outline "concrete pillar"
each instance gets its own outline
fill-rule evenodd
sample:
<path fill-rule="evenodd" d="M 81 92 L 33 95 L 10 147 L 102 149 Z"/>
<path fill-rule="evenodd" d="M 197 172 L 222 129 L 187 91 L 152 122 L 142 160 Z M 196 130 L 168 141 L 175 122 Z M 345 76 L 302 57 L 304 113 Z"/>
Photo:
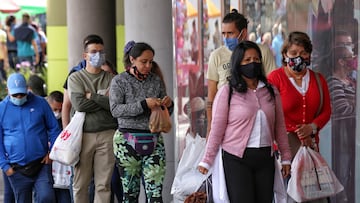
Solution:
<path fill-rule="evenodd" d="M 102 37 L 104 41 L 106 54 L 106 58 L 112 62 L 112 63 L 116 64 L 116 33 L 115 29 L 116 15 L 116 1 L 114 0 L 101 1 L 95 0 L 67 0 L 67 13 L 68 39 L 68 56 L 70 65 L 76 65 L 82 59 L 82 55 L 83 51 L 82 42 L 85 37 L 90 34 L 96 34 Z"/>
<path fill-rule="evenodd" d="M 174 79 L 173 46 L 172 15 L 172 1 L 156 0 L 129 0 L 124 2 L 125 26 L 126 24 L 125 35 L 126 42 L 133 40 L 137 42 L 145 42 L 150 44 L 155 50 L 155 56 L 154 60 L 159 63 L 161 69 L 164 75 L 167 89 L 167 94 L 174 100 L 173 83 Z M 174 175 L 175 168 L 174 163 L 174 139 L 176 126 L 174 122 L 173 131 L 168 134 L 164 134 L 166 153 L 166 176 L 163 189 L 163 202 L 171 202 L 172 198 L 170 191 Z"/>
<path fill-rule="evenodd" d="M 47 58 L 48 62 L 47 81 L 47 87 L 48 93 L 55 90 L 63 91 L 63 85 L 66 77 L 68 73 L 68 67 L 69 67 L 67 55 L 68 51 L 67 41 L 66 6 L 66 1 L 57 1 L 47 0 L 47 29 L 46 27 L 48 41 L 47 46 Z"/>
<path fill-rule="evenodd" d="M 126 0 L 117 0 L 116 3 L 116 36 L 117 42 L 116 40 L 117 54 L 117 69 L 119 73 L 124 71 L 125 70 L 122 62 L 123 58 L 123 53 L 124 55 L 123 49 L 125 45 L 125 29 L 124 10 L 124 1 Z"/>

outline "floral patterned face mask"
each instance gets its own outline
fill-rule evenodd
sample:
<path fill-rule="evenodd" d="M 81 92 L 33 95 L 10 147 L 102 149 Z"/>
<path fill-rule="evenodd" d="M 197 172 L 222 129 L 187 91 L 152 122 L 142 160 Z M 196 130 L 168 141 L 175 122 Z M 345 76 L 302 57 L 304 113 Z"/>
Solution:
<path fill-rule="evenodd" d="M 288 64 L 291 69 L 295 71 L 300 72 L 308 66 L 310 65 L 310 61 L 308 60 L 306 60 L 300 56 L 299 56 L 292 58 L 286 57 L 285 60 Z"/>

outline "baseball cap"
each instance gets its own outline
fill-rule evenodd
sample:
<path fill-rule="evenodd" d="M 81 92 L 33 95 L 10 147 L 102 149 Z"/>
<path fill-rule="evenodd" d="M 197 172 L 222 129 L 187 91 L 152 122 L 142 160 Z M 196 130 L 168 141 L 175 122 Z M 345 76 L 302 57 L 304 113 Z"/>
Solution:
<path fill-rule="evenodd" d="M 12 73 L 8 78 L 7 83 L 7 87 L 10 95 L 21 93 L 27 94 L 27 86 L 25 78 L 22 74 L 18 73 Z"/>

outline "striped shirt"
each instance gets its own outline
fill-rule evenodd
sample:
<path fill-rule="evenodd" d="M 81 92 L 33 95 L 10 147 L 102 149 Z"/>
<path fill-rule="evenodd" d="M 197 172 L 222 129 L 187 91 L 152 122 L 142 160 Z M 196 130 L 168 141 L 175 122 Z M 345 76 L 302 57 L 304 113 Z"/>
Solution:
<path fill-rule="evenodd" d="M 327 81 L 328 81 L 328 85 L 332 103 L 333 111 L 332 117 L 334 120 L 343 119 L 356 116 L 355 115 L 356 109 L 356 92 L 355 87 L 351 84 L 346 84 L 342 81 L 334 76 L 330 76 Z"/>

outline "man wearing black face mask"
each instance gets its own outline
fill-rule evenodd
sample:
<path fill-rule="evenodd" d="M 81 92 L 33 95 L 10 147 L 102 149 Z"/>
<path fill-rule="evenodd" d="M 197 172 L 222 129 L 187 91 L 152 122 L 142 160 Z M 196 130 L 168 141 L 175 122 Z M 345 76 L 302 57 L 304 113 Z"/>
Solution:
<path fill-rule="evenodd" d="M 105 62 L 104 44 L 102 38 L 96 35 L 89 35 L 84 44 L 84 51 L 83 56 L 86 61 L 86 67 L 70 75 L 68 79 L 68 90 L 72 107 L 72 112 L 77 111 L 86 112 L 83 129 L 82 146 L 79 163 L 74 168 L 74 180 L 73 189 L 75 202 L 89 202 L 89 197 L 87 189 L 93 175 L 94 176 L 95 190 L 95 197 L 94 202 L 110 202 L 110 189 L 111 177 L 113 172 L 115 160 L 113 153 L 113 135 L 117 126 L 116 121 L 112 116 L 109 109 L 109 85 L 114 75 L 101 69 L 101 67 Z"/>
<path fill-rule="evenodd" d="M 208 125 L 207 130 L 209 133 L 212 117 L 212 104 L 216 94 L 219 88 L 228 82 L 227 79 L 230 74 L 230 60 L 232 52 L 238 44 L 242 41 L 247 39 L 247 28 L 248 20 L 241 14 L 235 9 L 234 9 L 224 17 L 222 23 L 222 28 L 223 41 L 224 45 L 213 51 L 210 56 L 208 64 L 207 80 L 208 84 L 207 107 L 207 119 Z M 269 47 L 260 44 L 258 45 L 261 50 L 263 58 L 264 70 L 267 75 L 276 68 L 274 57 Z"/>

